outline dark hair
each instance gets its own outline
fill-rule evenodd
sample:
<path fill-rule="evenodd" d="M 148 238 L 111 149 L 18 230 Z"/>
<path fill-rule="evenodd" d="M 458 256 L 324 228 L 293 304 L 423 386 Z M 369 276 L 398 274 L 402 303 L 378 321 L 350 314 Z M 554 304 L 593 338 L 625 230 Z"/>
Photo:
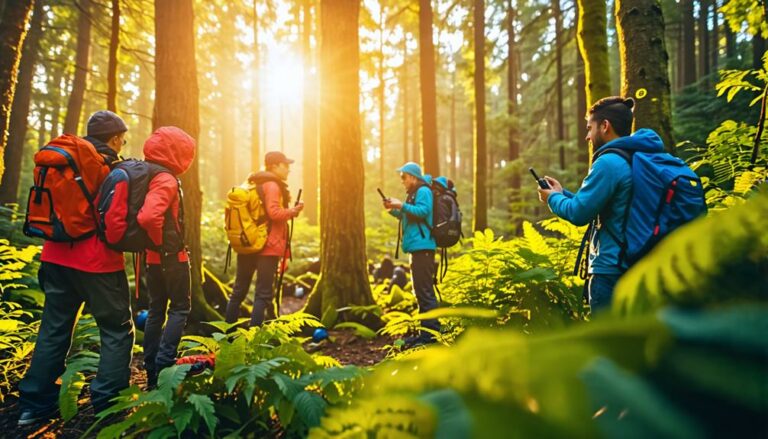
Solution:
<path fill-rule="evenodd" d="M 105 143 L 109 142 L 112 138 L 119 135 L 123 133 L 125 131 L 121 131 L 119 132 L 93 135 L 89 136 L 94 138 L 100 141 Z"/>
<path fill-rule="evenodd" d="M 633 121 L 633 109 L 635 102 L 632 98 L 625 98 L 617 96 L 603 98 L 597 101 L 588 111 L 588 117 L 598 122 L 608 120 L 618 136 L 626 136 L 630 135 Z"/>

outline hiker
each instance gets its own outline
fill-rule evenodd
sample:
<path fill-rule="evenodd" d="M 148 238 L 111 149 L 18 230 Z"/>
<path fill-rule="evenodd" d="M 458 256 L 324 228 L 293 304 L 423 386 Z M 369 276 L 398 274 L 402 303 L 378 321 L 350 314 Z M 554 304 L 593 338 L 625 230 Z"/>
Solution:
<path fill-rule="evenodd" d="M 59 136 L 35 155 L 35 185 L 31 191 L 25 230 L 25 234 L 45 238 L 38 277 L 45 300 L 40 326 L 30 366 L 19 385 L 21 413 L 17 425 L 24 426 L 54 417 L 58 408 L 59 378 L 65 370 L 65 360 L 71 345 L 73 332 L 82 303 L 86 303 L 98 326 L 100 335 L 100 353 L 98 371 L 90 386 L 91 403 L 97 413 L 109 408 L 110 400 L 129 385 L 134 329 L 132 324 L 129 291 L 122 253 L 110 249 L 97 237 L 92 198 L 109 171 L 108 163 L 115 162 L 124 143 L 127 126 L 117 114 L 106 111 L 93 113 L 87 123 L 87 142 L 70 135 Z M 64 241 L 60 235 L 62 228 L 37 222 L 35 218 L 52 216 L 35 212 L 49 207 L 48 202 L 36 203 L 35 190 L 38 185 L 50 190 L 50 199 L 70 240 Z M 63 152 L 76 164 L 81 177 L 77 183 L 58 170 L 71 166 Z M 56 190 L 68 181 L 74 186 L 63 193 Z M 76 237 L 71 236 L 77 224 L 83 233 Z"/>
<path fill-rule="evenodd" d="M 298 216 L 303 209 L 303 203 L 299 202 L 294 207 L 288 207 L 291 199 L 286 181 L 290 172 L 290 165 L 295 161 L 287 158 L 282 152 L 272 151 L 266 153 L 264 159 L 265 170 L 251 174 L 241 188 L 245 188 L 249 209 L 241 217 L 253 222 L 267 224 L 268 235 L 258 243 L 254 242 L 256 252 L 250 253 L 246 248 L 237 254 L 236 275 L 232 293 L 226 309 L 226 321 L 231 324 L 237 321 L 241 304 L 248 292 L 255 272 L 256 274 L 255 294 L 250 322 L 250 326 L 261 326 L 265 318 L 265 314 L 274 297 L 274 281 L 280 259 L 284 258 L 281 270 L 285 270 L 285 259 L 290 253 L 288 240 L 289 232 L 288 221 Z M 234 238 L 230 240 L 231 245 L 235 246 Z"/>
<path fill-rule="evenodd" d="M 184 222 L 182 193 L 180 183 L 177 177 L 188 170 L 194 160 L 196 143 L 194 139 L 178 127 L 169 126 L 159 128 L 151 134 L 144 144 L 143 151 L 146 162 L 165 168 L 166 172 L 157 172 L 151 180 L 142 206 L 137 215 L 138 224 L 146 233 L 152 245 L 146 251 L 147 286 L 149 298 L 149 308 L 144 330 L 144 366 L 147 373 L 147 389 L 156 388 L 159 371 L 176 363 L 177 350 L 191 307 L 191 290 L 189 257 L 184 241 Z"/>
<path fill-rule="evenodd" d="M 425 313 L 438 307 L 434 286 L 436 244 L 431 232 L 433 221 L 433 193 L 430 187 L 431 179 L 430 175 L 423 175 L 421 167 L 413 162 L 408 162 L 397 170 L 400 174 L 401 181 L 408 195 L 405 202 L 392 198 L 388 198 L 383 201 L 384 208 L 388 209 L 391 215 L 400 220 L 400 229 L 397 236 L 402 236 L 402 251 L 410 254 L 411 272 L 413 288 L 418 304 L 420 313 Z M 434 334 L 423 330 L 417 335 L 406 338 L 405 343 L 406 348 L 429 344 L 435 342 Z M 429 319 L 422 322 L 423 327 L 435 332 L 439 332 L 440 326 L 438 319 Z"/>
<path fill-rule="evenodd" d="M 384 257 L 378 267 L 374 269 L 373 274 L 374 279 L 374 283 L 378 284 L 383 282 L 392 278 L 394 271 L 395 266 L 392 260 L 388 257 Z"/>
<path fill-rule="evenodd" d="M 594 150 L 592 166 L 579 191 L 574 194 L 563 189 L 560 183 L 552 177 L 544 177 L 550 189 L 538 188 L 540 202 L 546 203 L 554 214 L 578 226 L 591 224 L 582 244 L 589 243 L 589 256 L 581 261 L 586 265 L 576 268 L 586 280 L 585 291 L 592 313 L 601 313 L 609 308 L 615 287 L 621 275 L 638 259 L 648 252 L 654 244 L 673 229 L 706 211 L 701 183 L 698 178 L 683 161 L 666 153 L 661 138 L 652 129 L 642 128 L 631 134 L 634 102 L 631 98 L 609 97 L 598 100 L 588 111 L 587 140 L 592 143 Z M 659 206 L 659 199 L 667 201 Z"/>
<path fill-rule="evenodd" d="M 393 273 L 387 290 L 387 294 L 391 294 L 394 286 L 398 286 L 400 289 L 404 289 L 408 281 L 405 267 L 398 265 L 393 269 Z"/>

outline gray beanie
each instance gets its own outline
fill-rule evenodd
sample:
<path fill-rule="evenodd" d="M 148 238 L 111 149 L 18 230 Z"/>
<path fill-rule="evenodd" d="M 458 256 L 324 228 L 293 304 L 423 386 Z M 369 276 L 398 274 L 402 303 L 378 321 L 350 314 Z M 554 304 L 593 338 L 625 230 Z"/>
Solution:
<path fill-rule="evenodd" d="M 87 136 L 95 136 L 107 134 L 117 134 L 128 131 L 128 129 L 122 118 L 121 118 L 116 114 L 108 110 L 96 111 L 91 115 L 87 123 Z"/>

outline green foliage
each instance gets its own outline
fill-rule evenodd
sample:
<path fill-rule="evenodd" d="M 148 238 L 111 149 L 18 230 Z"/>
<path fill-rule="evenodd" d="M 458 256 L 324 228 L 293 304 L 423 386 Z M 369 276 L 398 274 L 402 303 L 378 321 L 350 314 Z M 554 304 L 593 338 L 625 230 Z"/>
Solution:
<path fill-rule="evenodd" d="M 341 367 L 326 357 L 307 354 L 296 335 L 302 328 L 319 326 L 319 322 L 309 315 L 296 314 L 281 317 L 260 327 L 245 329 L 222 322 L 210 322 L 218 331 L 211 337 L 185 337 L 182 346 L 184 353 L 216 353 L 216 365 L 214 373 L 209 370 L 195 376 L 187 376 L 191 365 L 173 366 L 160 372 L 158 389 L 141 394 L 135 386 L 122 392 L 115 405 L 97 417 L 104 419 L 111 414 L 129 410 L 129 414 L 124 421 L 102 429 L 98 438 L 115 438 L 125 434 L 136 435 L 162 431 L 167 435 L 196 435 L 212 437 L 274 436 L 280 432 L 281 437 L 303 437 L 308 429 L 318 425 L 328 405 L 346 405 L 359 385 L 363 370 L 353 367 Z"/>
<path fill-rule="evenodd" d="M 747 30 L 751 35 L 755 35 L 759 32 L 764 38 L 768 38 L 768 22 L 765 15 L 764 3 L 759 0 L 729 0 L 722 5 L 719 9 L 723 14 L 728 24 L 733 32 L 738 32 L 742 31 L 742 26 L 746 23 Z"/>
<path fill-rule="evenodd" d="M 0 403 L 4 402 L 7 396 L 17 395 L 16 385 L 26 372 L 29 365 L 29 357 L 34 347 L 34 342 L 39 326 L 39 321 L 31 320 L 32 314 L 22 308 L 20 304 L 8 301 L 0 301 Z"/>
<path fill-rule="evenodd" d="M 441 286 L 443 300 L 448 303 L 496 309 L 499 314 L 499 324 L 522 324 L 528 326 L 545 326 L 582 318 L 583 314 L 581 299 L 582 281 L 571 275 L 583 230 L 558 219 L 550 219 L 535 226 L 527 222 L 523 224 L 523 236 L 507 240 L 496 238 L 490 230 L 475 235 L 471 242 L 471 248 L 458 258 L 451 260 L 450 269 Z"/>
<path fill-rule="evenodd" d="M 700 432 L 726 432 L 738 418 L 740 431 L 757 433 L 767 409 L 758 395 L 768 390 L 758 372 L 768 357 L 768 345 L 758 334 L 765 330 L 768 307 L 740 306 L 709 312 L 668 310 L 656 316 L 645 316 L 623 321 L 602 321 L 565 331 L 527 337 L 514 330 L 469 329 L 454 346 L 427 349 L 381 365 L 367 378 L 364 389 L 351 406 L 332 409 L 309 437 L 382 437 L 393 433 L 408 437 L 498 437 L 509 433 L 509 425 L 515 425 L 514 437 L 593 436 L 628 437 L 700 437 Z M 461 436 L 445 436 L 434 433 L 452 419 L 454 432 L 469 431 Z M 728 384 L 718 384 L 727 375 Z"/>

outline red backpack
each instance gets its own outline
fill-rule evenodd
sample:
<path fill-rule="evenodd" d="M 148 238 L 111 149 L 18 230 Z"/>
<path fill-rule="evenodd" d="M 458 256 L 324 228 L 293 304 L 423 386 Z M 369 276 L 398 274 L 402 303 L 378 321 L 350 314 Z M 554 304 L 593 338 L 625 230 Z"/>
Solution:
<path fill-rule="evenodd" d="M 65 134 L 52 140 L 35 154 L 34 184 L 30 189 L 27 205 L 27 211 L 23 228 L 25 235 L 57 242 L 70 242 L 85 239 L 95 234 L 97 229 L 96 211 L 93 202 L 101 184 L 109 172 L 109 168 L 102 157 L 91 143 L 73 135 Z"/>

